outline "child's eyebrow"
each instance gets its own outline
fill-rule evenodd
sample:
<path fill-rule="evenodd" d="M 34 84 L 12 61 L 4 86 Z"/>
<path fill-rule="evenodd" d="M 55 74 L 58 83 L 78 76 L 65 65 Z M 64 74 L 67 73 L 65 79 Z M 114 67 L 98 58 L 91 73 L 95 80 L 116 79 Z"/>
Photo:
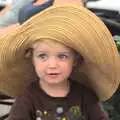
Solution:
<path fill-rule="evenodd" d="M 49 51 L 40 50 L 36 50 L 35 53 L 42 53 L 47 52 Z"/>

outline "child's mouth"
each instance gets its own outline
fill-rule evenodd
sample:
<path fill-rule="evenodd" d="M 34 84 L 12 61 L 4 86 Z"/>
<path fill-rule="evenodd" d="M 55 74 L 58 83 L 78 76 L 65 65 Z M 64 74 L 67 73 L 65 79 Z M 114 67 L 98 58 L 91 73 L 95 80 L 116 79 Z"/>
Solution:
<path fill-rule="evenodd" d="M 58 73 L 48 73 L 51 75 L 56 75 L 60 73 Z"/>
<path fill-rule="evenodd" d="M 56 77 L 60 74 L 58 73 L 49 73 L 48 76 L 51 77 Z"/>

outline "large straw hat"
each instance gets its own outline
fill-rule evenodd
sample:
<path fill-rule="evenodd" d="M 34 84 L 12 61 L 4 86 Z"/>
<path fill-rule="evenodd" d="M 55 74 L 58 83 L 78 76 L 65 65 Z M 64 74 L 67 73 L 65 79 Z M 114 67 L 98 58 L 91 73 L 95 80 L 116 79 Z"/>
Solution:
<path fill-rule="evenodd" d="M 83 56 L 84 62 L 79 68 L 72 76 L 75 80 L 76 79 L 81 82 L 85 83 L 94 89 L 100 100 L 105 100 L 111 97 L 118 87 L 120 81 L 120 77 L 119 70 L 120 72 L 119 55 L 116 46 L 110 33 L 106 27 L 103 23 L 98 17 L 88 10 L 82 6 L 77 6 L 66 5 L 62 6 L 53 6 L 41 12 L 34 16 L 23 24 L 17 31 L 2 38 L 0 42 L 0 91 L 8 95 L 14 96 L 19 95 L 23 93 L 25 87 L 36 77 L 31 64 L 31 61 L 27 58 L 25 56 L 26 51 L 34 41 L 39 40 L 45 39 L 49 39 L 57 41 L 66 45 L 74 49 Z M 82 77 L 80 76 L 82 72 Z"/>

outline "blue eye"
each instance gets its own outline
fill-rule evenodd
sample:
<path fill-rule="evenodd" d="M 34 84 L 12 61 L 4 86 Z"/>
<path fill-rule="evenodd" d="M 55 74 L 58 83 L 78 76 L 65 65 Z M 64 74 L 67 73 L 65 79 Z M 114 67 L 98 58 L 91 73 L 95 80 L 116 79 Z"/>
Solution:
<path fill-rule="evenodd" d="M 58 58 L 62 60 L 64 60 L 68 58 L 69 56 L 64 54 L 60 54 L 59 56 L 58 54 Z"/>
<path fill-rule="evenodd" d="M 39 53 L 38 58 L 42 60 L 46 60 L 48 57 L 48 55 L 46 54 L 40 54 Z"/>

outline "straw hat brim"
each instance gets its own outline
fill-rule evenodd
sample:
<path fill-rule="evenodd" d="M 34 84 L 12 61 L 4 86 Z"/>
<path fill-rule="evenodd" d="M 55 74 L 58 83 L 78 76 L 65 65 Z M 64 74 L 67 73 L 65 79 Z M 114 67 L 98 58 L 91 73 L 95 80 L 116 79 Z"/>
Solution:
<path fill-rule="evenodd" d="M 102 21 L 95 15 L 87 9 L 82 6 L 65 5 L 63 6 L 53 6 L 41 12 L 34 16 L 23 24 L 15 33 L 10 34 L 6 36 L 0 40 L 0 79 L 1 77 L 0 84 L 0 91 L 1 91 L 8 95 L 13 96 L 19 95 L 23 93 L 24 89 L 31 81 L 35 79 L 36 75 L 35 76 L 34 70 L 31 63 L 29 59 L 25 58 L 26 51 L 34 41 L 39 40 L 45 39 L 49 39 L 57 41 L 66 45 L 72 48 L 78 52 L 84 59 L 84 64 L 80 65 L 78 70 L 72 75 L 73 79 L 77 80 L 82 83 L 88 85 L 94 89 L 100 100 L 105 100 L 110 98 L 119 86 L 120 79 L 120 75 L 119 73 L 120 69 L 119 56 L 116 45 L 113 40 L 112 36 Z"/>

